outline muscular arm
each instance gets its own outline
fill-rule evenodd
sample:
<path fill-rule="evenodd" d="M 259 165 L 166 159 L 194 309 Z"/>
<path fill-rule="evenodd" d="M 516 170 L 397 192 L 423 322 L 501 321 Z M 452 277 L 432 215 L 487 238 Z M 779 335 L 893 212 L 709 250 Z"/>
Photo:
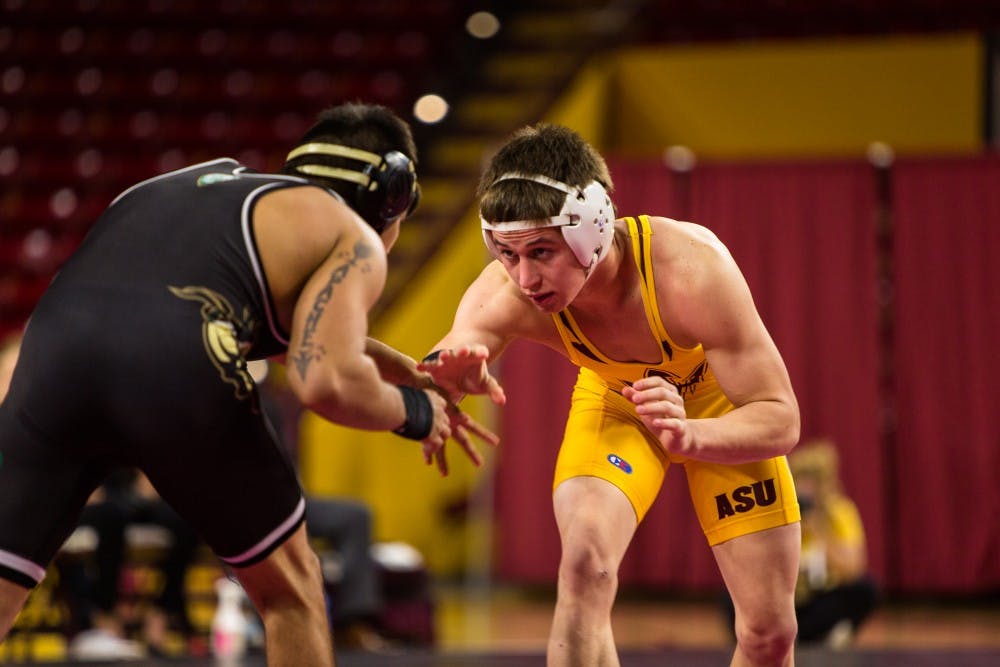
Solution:
<path fill-rule="evenodd" d="M 450 330 L 445 336 L 433 349 L 438 350 L 455 348 L 465 345 L 484 345 L 488 351 L 490 360 L 495 360 L 503 351 L 513 335 L 511 324 L 506 304 L 509 300 L 505 294 L 507 290 L 505 275 L 498 265 L 492 263 L 477 278 L 466 291 L 459 304 Z"/>
<path fill-rule="evenodd" d="M 294 312 L 291 339 L 287 356 L 290 386 L 305 406 L 325 418 L 340 424 L 364 429 L 387 430 L 400 426 L 406 418 L 402 398 L 397 388 L 383 380 L 373 359 L 365 353 L 367 342 L 367 313 L 379 294 L 385 279 L 385 257 L 379 239 L 357 227 L 340 239 L 329 256 L 306 283 Z"/>
<path fill-rule="evenodd" d="M 458 307 L 451 329 L 434 347 L 441 355 L 435 364 L 421 364 L 420 368 L 430 371 L 436 383 L 443 388 L 456 400 L 468 393 L 487 393 L 497 405 L 505 402 L 503 391 L 487 369 L 487 364 L 497 359 L 513 338 L 525 335 L 525 325 L 533 317 L 516 298 L 503 268 L 495 262 L 487 266 L 466 291 Z"/>
<path fill-rule="evenodd" d="M 719 418 L 666 419 L 664 423 L 674 450 L 699 460 L 727 463 L 739 463 L 760 460 L 788 453 L 797 442 L 799 435 L 799 415 L 797 403 L 785 365 L 757 311 L 748 287 L 733 258 L 717 239 L 706 230 L 695 228 L 684 233 L 685 249 L 671 259 L 670 279 L 657 284 L 661 304 L 668 304 L 670 325 L 683 339 L 703 345 L 709 366 L 725 394 L 736 407 Z"/>
<path fill-rule="evenodd" d="M 430 376 L 417 370 L 417 361 L 398 350 L 378 340 L 369 337 L 366 341 L 365 352 L 375 363 L 382 378 L 389 382 L 421 388 L 429 388 L 431 384 Z"/>
<path fill-rule="evenodd" d="M 352 427 L 387 431 L 399 427 L 406 418 L 402 396 L 396 387 L 382 380 L 373 359 L 366 354 L 367 314 L 384 286 L 386 270 L 385 250 L 378 236 L 343 204 L 318 188 L 304 187 L 279 190 L 264 196 L 254 210 L 254 228 L 279 321 L 290 331 L 290 342 L 286 355 L 289 386 L 303 405 L 329 420 Z"/>

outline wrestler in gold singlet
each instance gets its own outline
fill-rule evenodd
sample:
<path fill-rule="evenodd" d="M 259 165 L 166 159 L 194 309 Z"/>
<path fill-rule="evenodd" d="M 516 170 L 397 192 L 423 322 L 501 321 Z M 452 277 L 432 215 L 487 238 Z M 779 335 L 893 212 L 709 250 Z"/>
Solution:
<path fill-rule="evenodd" d="M 609 481 L 628 497 L 639 521 L 646 515 L 660 488 L 670 463 L 684 464 L 692 499 L 701 525 L 711 546 L 738 536 L 800 520 L 799 510 L 787 462 L 783 456 L 741 465 L 713 464 L 665 454 L 657 441 L 636 415 L 635 406 L 620 394 L 622 387 L 644 377 L 659 375 L 675 386 L 684 399 L 688 418 L 718 417 L 733 409 L 708 366 L 702 347 L 682 348 L 673 341 L 663 325 L 657 304 L 650 253 L 651 228 L 647 217 L 626 218 L 633 255 L 640 274 L 642 295 L 648 327 L 663 349 L 661 360 L 655 365 L 610 359 L 588 340 L 567 309 L 552 315 L 570 360 L 581 368 L 572 397 L 571 408 L 555 471 L 553 489 L 568 478 L 591 475 Z"/>

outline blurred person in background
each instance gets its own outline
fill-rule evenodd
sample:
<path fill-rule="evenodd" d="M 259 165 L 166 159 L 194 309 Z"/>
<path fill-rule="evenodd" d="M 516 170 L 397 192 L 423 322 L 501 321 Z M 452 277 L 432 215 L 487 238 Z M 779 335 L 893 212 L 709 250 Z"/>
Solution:
<path fill-rule="evenodd" d="M 866 539 L 860 514 L 854 501 L 844 493 L 839 473 L 839 455 L 833 441 L 818 438 L 802 444 L 788 457 L 798 495 L 802 516 L 802 552 L 796 594 L 796 611 L 799 628 L 798 641 L 805 643 L 822 641 L 839 648 L 849 644 L 857 630 L 871 614 L 878 604 L 879 590 L 868 569 Z"/>
<path fill-rule="evenodd" d="M 350 103 L 326 109 L 288 155 L 281 174 L 256 173 L 231 158 L 216 159 L 148 179 L 122 192 L 97 220 L 75 253 L 62 267 L 32 312 L 7 397 L 0 406 L 0 641 L 58 550 L 74 529 L 87 500 L 113 467 L 126 464 L 144 472 L 159 493 L 234 572 L 264 621 L 268 664 L 325 666 L 334 662 L 318 558 L 308 543 L 304 522 L 305 502 L 296 472 L 262 414 L 246 362 L 270 357 L 287 358 L 291 388 L 303 404 L 323 418 L 350 427 L 395 433 L 420 443 L 425 462 L 444 469 L 443 446 L 453 436 L 476 463 L 482 462 L 470 437 L 497 438 L 447 401 L 422 375 L 410 386 L 392 380 L 410 373 L 414 360 L 368 338 L 368 314 L 385 286 L 388 253 L 417 202 L 416 149 L 409 126 L 385 106 Z"/>
<path fill-rule="evenodd" d="M 70 655 L 97 658 L 114 658 L 116 639 L 129 635 L 127 626 L 138 625 L 136 633 L 145 653 L 156 656 L 173 655 L 176 651 L 169 643 L 169 632 L 176 632 L 181 640 L 180 652 L 201 655 L 207 652 L 207 647 L 192 625 L 187 609 L 186 574 L 195 557 L 199 542 L 196 533 L 158 495 L 146 476 L 133 468 L 119 468 L 113 472 L 90 498 L 81 515 L 79 525 L 93 528 L 98 538 L 92 562 L 76 562 L 83 569 L 68 581 L 71 595 L 79 607 L 79 624 L 83 630 L 69 645 Z M 137 608 L 138 617 L 125 611 L 122 598 L 122 577 L 128 554 L 128 528 L 133 525 L 153 526 L 166 531 L 166 543 L 156 545 L 151 563 L 162 575 L 162 585 L 148 602 L 140 602 Z M 97 655 L 103 646 L 107 648 L 107 655 Z"/>
<path fill-rule="evenodd" d="M 798 446 L 788 457 L 797 492 L 802 518 L 802 548 L 795 594 L 795 608 L 798 625 L 798 642 L 804 644 L 823 643 L 832 648 L 841 649 L 851 644 L 857 631 L 878 605 L 880 592 L 868 569 L 865 533 L 857 505 L 844 493 L 839 473 L 839 456 L 835 444 L 829 439 L 813 439 Z M 723 599 L 725 616 L 731 621 L 734 613 L 731 599 L 726 595 Z"/>

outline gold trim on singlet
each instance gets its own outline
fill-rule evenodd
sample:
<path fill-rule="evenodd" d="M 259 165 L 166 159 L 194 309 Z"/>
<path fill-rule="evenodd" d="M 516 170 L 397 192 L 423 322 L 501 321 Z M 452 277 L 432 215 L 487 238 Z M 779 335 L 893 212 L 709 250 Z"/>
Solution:
<path fill-rule="evenodd" d="M 633 258 L 640 276 L 641 293 L 647 324 L 652 335 L 661 343 L 661 358 L 655 362 L 648 362 L 637 360 L 618 360 L 608 357 L 588 339 L 568 308 L 552 315 L 554 322 L 565 347 L 573 359 L 574 355 L 581 355 L 595 361 L 610 365 L 662 366 L 672 360 L 674 350 L 695 351 L 701 346 L 686 348 L 677 344 L 668 334 L 660 316 L 656 294 L 650 241 L 653 233 L 647 215 L 642 215 L 637 218 L 629 217 L 623 218 L 628 226 Z"/>

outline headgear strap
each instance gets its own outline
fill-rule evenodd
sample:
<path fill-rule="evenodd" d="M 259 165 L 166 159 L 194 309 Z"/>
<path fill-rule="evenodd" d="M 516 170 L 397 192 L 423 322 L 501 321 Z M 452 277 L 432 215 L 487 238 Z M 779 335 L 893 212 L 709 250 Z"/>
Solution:
<path fill-rule="evenodd" d="M 490 222 L 481 217 L 481 225 L 486 245 L 495 256 L 497 251 L 490 232 L 518 231 L 548 227 L 560 227 L 564 238 L 578 260 L 586 269 L 588 276 L 595 265 L 605 257 L 613 242 L 613 207 L 605 188 L 595 180 L 584 187 L 574 186 L 542 175 L 519 172 L 509 172 L 497 178 L 489 187 L 506 180 L 523 180 L 532 181 L 564 192 L 566 197 L 559 215 L 541 219 Z"/>
<path fill-rule="evenodd" d="M 307 162 L 290 167 L 295 171 L 303 174 L 352 182 L 358 185 L 352 207 L 378 232 L 405 212 L 414 210 L 419 198 L 419 189 L 412 161 L 404 154 L 398 151 L 390 151 L 382 155 L 356 148 L 336 144 L 312 142 L 295 147 L 286 158 L 286 164 L 297 158 L 309 155 L 322 155 L 345 158 L 367 163 L 363 169 L 355 170 Z"/>

